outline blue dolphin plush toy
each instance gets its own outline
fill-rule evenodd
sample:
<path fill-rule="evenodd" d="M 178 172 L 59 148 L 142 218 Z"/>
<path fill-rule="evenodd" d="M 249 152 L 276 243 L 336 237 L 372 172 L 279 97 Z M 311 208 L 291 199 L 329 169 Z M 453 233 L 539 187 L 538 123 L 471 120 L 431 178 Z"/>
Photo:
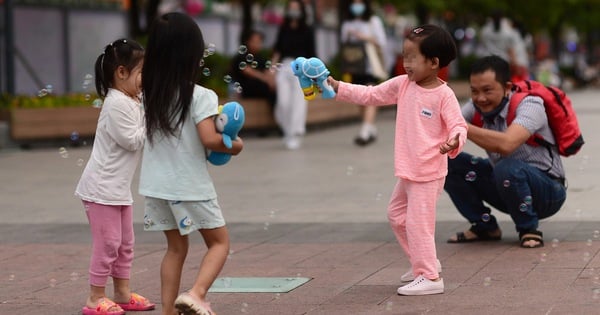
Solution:
<path fill-rule="evenodd" d="M 219 114 L 215 119 L 216 130 L 222 134 L 224 145 L 228 148 L 232 148 L 232 141 L 237 139 L 239 131 L 242 129 L 245 119 L 245 113 L 243 107 L 238 102 L 232 101 L 220 106 L 219 107 Z M 231 154 L 222 152 L 211 151 L 207 156 L 207 160 L 214 165 L 225 165 L 231 158 Z"/>

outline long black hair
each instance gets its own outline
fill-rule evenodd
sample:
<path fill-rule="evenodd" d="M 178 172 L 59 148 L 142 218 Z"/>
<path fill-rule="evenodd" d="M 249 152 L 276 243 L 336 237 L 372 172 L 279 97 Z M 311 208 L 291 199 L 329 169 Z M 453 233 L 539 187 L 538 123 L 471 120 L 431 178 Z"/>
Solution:
<path fill-rule="evenodd" d="M 175 136 L 180 127 L 187 118 L 194 91 L 195 81 L 198 75 L 205 47 L 202 32 L 194 20 L 184 13 L 167 13 L 156 20 L 150 29 L 144 65 L 142 72 L 142 86 L 144 99 L 147 139 L 151 144 L 156 133 Z"/>
<path fill-rule="evenodd" d="M 119 66 L 123 66 L 130 72 L 141 62 L 144 57 L 144 49 L 140 44 L 132 40 L 126 39 L 119 39 L 107 45 L 106 45 L 103 51 L 98 57 L 95 63 L 95 85 L 97 94 L 103 98 L 107 95 L 109 88 L 113 87 L 114 83 L 114 73 Z"/>

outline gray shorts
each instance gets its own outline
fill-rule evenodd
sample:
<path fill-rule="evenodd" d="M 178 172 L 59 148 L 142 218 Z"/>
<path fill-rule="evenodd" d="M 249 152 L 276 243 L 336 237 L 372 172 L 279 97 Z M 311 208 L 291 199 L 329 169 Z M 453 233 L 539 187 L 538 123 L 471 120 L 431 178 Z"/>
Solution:
<path fill-rule="evenodd" d="M 171 201 L 149 197 L 145 197 L 145 204 L 144 227 L 144 231 L 162 231 L 178 229 L 181 235 L 186 235 L 201 229 L 213 229 L 225 226 L 225 222 L 219 205 L 216 199 L 201 201 Z"/>

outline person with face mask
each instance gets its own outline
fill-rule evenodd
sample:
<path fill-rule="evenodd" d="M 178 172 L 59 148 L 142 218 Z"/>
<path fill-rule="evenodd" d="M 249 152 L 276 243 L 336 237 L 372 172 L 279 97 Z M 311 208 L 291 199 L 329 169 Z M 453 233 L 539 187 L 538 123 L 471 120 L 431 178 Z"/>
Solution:
<path fill-rule="evenodd" d="M 386 48 L 386 36 L 382 20 L 371 12 L 371 5 L 369 0 L 350 0 L 347 7 L 346 17 L 341 27 L 341 43 L 360 43 L 369 44 L 381 53 L 367 56 L 365 71 L 361 73 L 346 73 L 344 80 L 356 84 L 373 85 L 387 79 L 388 73 L 384 70 L 387 69 L 386 60 L 384 60 Z M 362 108 L 362 124 L 358 135 L 355 139 L 355 144 L 361 146 L 365 146 L 375 141 L 377 136 L 377 130 L 375 124 L 377 111 L 376 107 L 369 106 Z"/>
<path fill-rule="evenodd" d="M 276 74 L 276 85 L 277 99 L 274 112 L 276 121 L 283 132 L 285 147 L 292 150 L 300 148 L 302 139 L 305 132 L 307 104 L 297 78 L 292 71 L 290 63 L 298 57 L 311 57 L 316 55 L 314 30 L 306 22 L 306 14 L 304 3 L 299 0 L 290 0 L 286 5 L 284 22 L 279 28 L 273 51 L 272 62 L 273 66 L 281 63 Z"/>
<path fill-rule="evenodd" d="M 500 56 L 492 55 L 477 60 L 473 63 L 470 76 L 471 100 L 461 108 L 464 119 L 470 122 L 477 112 L 484 119 L 481 128 L 471 123 L 468 129 L 467 138 L 486 151 L 488 158 L 483 158 L 462 152 L 454 159 L 448 161 L 448 172 L 444 188 L 462 216 L 470 222 L 470 228 L 454 235 L 447 241 L 451 243 L 461 243 L 481 241 L 496 241 L 501 239 L 502 233 L 491 208 L 510 215 L 518 232 L 520 246 L 524 248 L 536 248 L 544 245 L 542 232 L 538 230 L 539 220 L 550 217 L 558 212 L 566 199 L 565 172 L 557 146 L 534 145 L 527 140 L 535 133 L 551 143 L 556 143 L 549 125 L 543 101 L 540 97 L 528 95 L 518 103 L 514 118 L 510 124 L 507 123 L 510 100 L 516 95 L 512 90 L 513 84 L 510 80 L 510 64 Z"/>

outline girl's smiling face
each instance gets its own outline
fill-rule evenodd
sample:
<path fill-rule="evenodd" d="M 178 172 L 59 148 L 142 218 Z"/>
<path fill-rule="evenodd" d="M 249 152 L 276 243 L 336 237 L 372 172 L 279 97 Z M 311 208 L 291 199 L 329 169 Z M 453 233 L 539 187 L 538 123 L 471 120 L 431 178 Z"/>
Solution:
<path fill-rule="evenodd" d="M 439 66 L 434 57 L 434 60 L 426 58 L 420 51 L 418 42 L 406 39 L 403 44 L 403 64 L 409 79 L 409 80 L 413 81 L 422 86 L 427 85 L 431 80 L 435 80 L 437 83 L 437 73 Z"/>

